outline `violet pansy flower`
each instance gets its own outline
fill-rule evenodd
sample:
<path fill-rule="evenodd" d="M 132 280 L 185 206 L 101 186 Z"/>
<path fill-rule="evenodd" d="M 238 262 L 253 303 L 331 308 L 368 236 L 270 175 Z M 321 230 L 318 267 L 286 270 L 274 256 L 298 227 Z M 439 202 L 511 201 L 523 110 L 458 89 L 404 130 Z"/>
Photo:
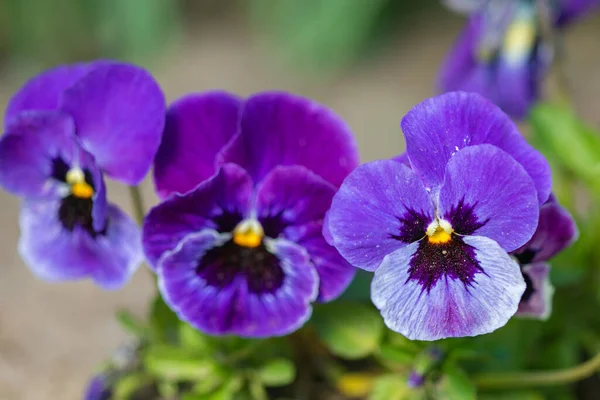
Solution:
<path fill-rule="evenodd" d="M 113 289 L 123 286 L 143 259 L 139 229 L 133 220 L 117 207 L 107 202 L 103 174 L 126 184 L 138 184 L 148 171 L 159 145 L 164 123 L 164 96 L 149 72 L 133 65 L 108 61 L 98 62 L 65 66 L 47 71 L 31 79 L 11 99 L 5 114 L 6 128 L 0 143 L 0 184 L 2 188 L 24 199 L 20 217 L 21 236 L 19 242 L 19 251 L 27 266 L 40 278 L 50 281 L 59 281 L 90 278 L 102 288 Z"/>
<path fill-rule="evenodd" d="M 389 327 L 411 339 L 427 340 L 484 334 L 503 326 L 515 313 L 526 286 L 518 264 L 508 255 L 528 242 L 537 227 L 540 204 L 548 198 L 551 185 L 548 166 L 543 157 L 524 141 L 506 114 L 478 94 L 450 93 L 424 101 L 409 112 L 401 122 L 407 143 L 407 153 L 402 162 L 383 160 L 367 163 L 354 170 L 346 179 L 333 199 L 328 220 L 328 238 L 350 263 L 357 267 L 374 272 L 371 298 Z"/>
<path fill-rule="evenodd" d="M 297 329 L 309 318 L 313 300 L 329 301 L 339 296 L 351 281 L 355 271 L 322 236 L 323 219 L 337 187 L 358 163 L 358 153 L 352 134 L 344 122 L 331 111 L 313 101 L 289 94 L 277 92 L 260 93 L 244 100 L 228 93 L 212 92 L 184 97 L 172 105 L 168 112 L 164 138 L 155 165 L 155 181 L 158 193 L 167 199 L 151 210 L 143 225 L 143 242 L 146 255 L 158 277 L 160 290 L 166 302 L 181 318 L 202 331 L 215 335 L 230 334 L 252 337 L 282 335 Z"/>
<path fill-rule="evenodd" d="M 521 266 L 522 271 L 527 287 L 521 299 L 517 313 L 518 316 L 540 319 L 546 319 L 550 316 L 552 296 L 554 291 L 549 278 L 550 267 L 547 263 L 548 260 L 573 243 L 578 238 L 578 230 L 570 213 L 559 204 L 552 195 L 549 200 L 540 208 L 539 224 L 532 238 L 523 246 L 512 253 Z"/>

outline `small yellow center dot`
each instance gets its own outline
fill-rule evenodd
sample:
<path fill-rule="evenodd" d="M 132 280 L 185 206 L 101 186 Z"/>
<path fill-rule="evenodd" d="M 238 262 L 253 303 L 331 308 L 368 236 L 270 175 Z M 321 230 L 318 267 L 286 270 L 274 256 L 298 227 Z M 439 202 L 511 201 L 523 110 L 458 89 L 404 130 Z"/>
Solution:
<path fill-rule="evenodd" d="M 85 182 L 79 182 L 72 185 L 71 190 L 72 193 L 75 197 L 87 199 L 91 198 L 93 196 L 94 192 L 93 188 L 90 185 Z"/>
<path fill-rule="evenodd" d="M 233 232 L 233 242 L 237 245 L 250 248 L 254 248 L 259 246 L 262 242 L 264 235 L 264 231 L 261 225 L 257 220 L 253 219 L 244 220 L 237 225 Z"/>
<path fill-rule="evenodd" d="M 428 239 L 429 243 L 436 244 L 443 244 L 448 242 L 451 240 L 451 236 L 453 232 L 453 228 L 449 222 L 442 219 L 432 222 L 428 227 L 426 232 Z"/>

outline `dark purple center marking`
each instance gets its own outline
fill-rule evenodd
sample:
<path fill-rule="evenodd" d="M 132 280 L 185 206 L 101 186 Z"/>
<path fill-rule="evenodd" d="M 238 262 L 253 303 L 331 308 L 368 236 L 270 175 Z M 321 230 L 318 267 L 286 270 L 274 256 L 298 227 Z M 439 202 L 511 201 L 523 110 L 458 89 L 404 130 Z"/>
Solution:
<path fill-rule="evenodd" d="M 477 230 L 484 226 L 489 220 L 489 218 L 484 221 L 479 221 L 476 216 L 474 210 L 477 204 L 477 203 L 472 205 L 466 204 L 462 198 L 455 207 L 454 205 L 447 214 L 442 218 L 450 222 L 454 231 L 461 235 L 472 235 Z"/>
<path fill-rule="evenodd" d="M 401 225 L 400 226 L 399 233 L 391 236 L 392 238 L 405 243 L 412 243 L 421 239 L 425 236 L 428 223 L 429 223 L 428 218 L 423 212 L 418 212 L 408 208 L 406 212 L 402 217 L 397 217 Z"/>
<path fill-rule="evenodd" d="M 230 240 L 221 246 L 210 249 L 199 261 L 196 271 L 200 277 L 204 279 L 208 285 L 222 289 L 232 284 L 236 277 L 242 275 L 246 281 L 250 292 L 255 294 L 272 293 L 279 289 L 283 284 L 285 276 L 278 257 L 267 250 L 262 242 L 258 247 L 251 248 L 240 246 Z"/>
<path fill-rule="evenodd" d="M 466 287 L 472 285 L 475 274 L 484 272 L 475 257 L 475 249 L 471 246 L 465 243 L 461 237 L 455 234 L 452 234 L 451 240 L 446 243 L 431 243 L 426 239 L 421 240 L 418 247 L 409 264 L 409 276 L 407 280 L 416 280 L 428 293 L 438 280 L 444 277 L 448 277 L 454 280 L 460 280 Z"/>
<path fill-rule="evenodd" d="M 523 276 L 524 279 L 526 284 L 526 288 L 522 296 L 520 301 L 522 302 L 526 302 L 532 297 L 535 292 L 536 291 L 532 280 L 528 275 L 528 274 L 524 273 Z"/>
<path fill-rule="evenodd" d="M 538 251 L 535 250 L 531 248 L 526 248 L 525 250 L 517 254 L 513 254 L 513 255 L 517 260 L 520 265 L 523 265 L 530 264 L 533 260 L 538 252 Z"/>

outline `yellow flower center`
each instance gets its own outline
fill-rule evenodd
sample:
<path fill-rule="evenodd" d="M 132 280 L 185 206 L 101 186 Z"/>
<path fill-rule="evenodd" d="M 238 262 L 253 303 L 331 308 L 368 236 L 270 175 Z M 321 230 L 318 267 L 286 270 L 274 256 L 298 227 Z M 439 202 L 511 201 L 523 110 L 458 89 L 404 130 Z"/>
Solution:
<path fill-rule="evenodd" d="M 233 242 L 237 245 L 250 248 L 254 248 L 259 246 L 262 242 L 264 235 L 264 231 L 261 225 L 257 220 L 253 219 L 248 219 L 240 222 L 236 227 L 233 232 Z"/>
<path fill-rule="evenodd" d="M 448 242 L 451 240 L 451 236 L 453 232 L 453 228 L 449 222 L 442 219 L 438 220 L 437 219 L 428 226 L 426 233 L 428 237 L 428 241 L 433 244 L 443 244 Z"/>
<path fill-rule="evenodd" d="M 503 43 L 503 53 L 510 59 L 519 59 L 527 55 L 534 45 L 536 37 L 536 31 L 534 22 L 526 19 L 521 19 L 513 22 L 506 31 Z"/>
<path fill-rule="evenodd" d="M 67 173 L 66 177 L 66 181 L 71 187 L 71 194 L 76 197 L 84 199 L 88 199 L 92 197 L 94 193 L 94 190 L 90 184 L 86 182 L 84 173 L 79 167 L 75 167 L 70 169 Z"/>

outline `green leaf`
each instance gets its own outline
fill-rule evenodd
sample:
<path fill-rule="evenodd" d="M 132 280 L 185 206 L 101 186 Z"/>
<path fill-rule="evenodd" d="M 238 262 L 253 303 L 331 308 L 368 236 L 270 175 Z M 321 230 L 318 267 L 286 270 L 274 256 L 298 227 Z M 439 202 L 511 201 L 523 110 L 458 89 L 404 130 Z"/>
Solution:
<path fill-rule="evenodd" d="M 209 338 L 203 334 L 198 330 L 192 327 L 188 324 L 184 322 L 179 322 L 179 340 L 182 348 L 192 351 L 196 354 L 201 354 L 208 353 L 211 348 L 211 343 Z"/>
<path fill-rule="evenodd" d="M 151 374 L 159 378 L 169 381 L 176 381 L 210 379 L 218 372 L 218 367 L 212 360 L 196 358 L 183 349 L 175 347 L 163 346 L 154 346 L 147 349 L 143 359 L 146 370 Z"/>
<path fill-rule="evenodd" d="M 312 320 L 318 334 L 333 353 L 343 358 L 356 359 L 368 356 L 378 348 L 384 330 L 383 321 L 377 311 L 373 308 L 360 303 L 348 302 L 335 302 L 322 305 L 315 308 Z"/>
<path fill-rule="evenodd" d="M 259 368 L 258 375 L 263 383 L 267 386 L 283 386 L 291 383 L 295 378 L 296 373 L 295 366 L 290 360 L 279 358 L 281 359 L 276 359 L 270 360 Z"/>
<path fill-rule="evenodd" d="M 129 333 L 133 335 L 138 337 L 142 337 L 146 336 L 149 332 L 148 327 L 140 320 L 127 310 L 118 310 L 116 316 L 117 320 L 124 330 Z"/>
<path fill-rule="evenodd" d="M 372 390 L 367 400 L 402 400 L 409 399 L 411 390 L 407 385 L 407 379 L 405 376 L 388 374 L 390 375 L 384 375 L 376 379 Z"/>
<path fill-rule="evenodd" d="M 436 398 L 447 400 L 476 400 L 476 390 L 474 385 L 463 371 L 457 367 L 449 364 L 443 368 L 443 373 L 442 377 L 436 386 Z"/>
<path fill-rule="evenodd" d="M 480 400 L 544 400 L 544 396 L 537 392 L 533 391 L 503 391 L 499 393 L 492 393 L 479 395 L 478 398 Z"/>
<path fill-rule="evenodd" d="M 131 398 L 134 394 L 147 385 L 151 383 L 151 378 L 147 374 L 139 372 L 126 375 L 121 378 L 117 381 L 113 387 L 113 397 L 117 400 L 127 400 Z"/>
<path fill-rule="evenodd" d="M 168 307 L 160 295 L 157 295 L 152 305 L 149 318 L 153 335 L 156 341 L 166 343 L 176 343 L 179 330 L 180 321 L 176 314 Z"/>
<path fill-rule="evenodd" d="M 405 365 L 412 364 L 415 359 L 416 355 L 415 351 L 398 348 L 392 346 L 387 344 L 382 344 L 379 351 L 378 355 L 383 359 L 389 362 L 400 365 Z"/>
<path fill-rule="evenodd" d="M 253 400 L 268 400 L 268 396 L 263 384 L 260 380 L 251 380 L 248 385 L 248 389 Z"/>

